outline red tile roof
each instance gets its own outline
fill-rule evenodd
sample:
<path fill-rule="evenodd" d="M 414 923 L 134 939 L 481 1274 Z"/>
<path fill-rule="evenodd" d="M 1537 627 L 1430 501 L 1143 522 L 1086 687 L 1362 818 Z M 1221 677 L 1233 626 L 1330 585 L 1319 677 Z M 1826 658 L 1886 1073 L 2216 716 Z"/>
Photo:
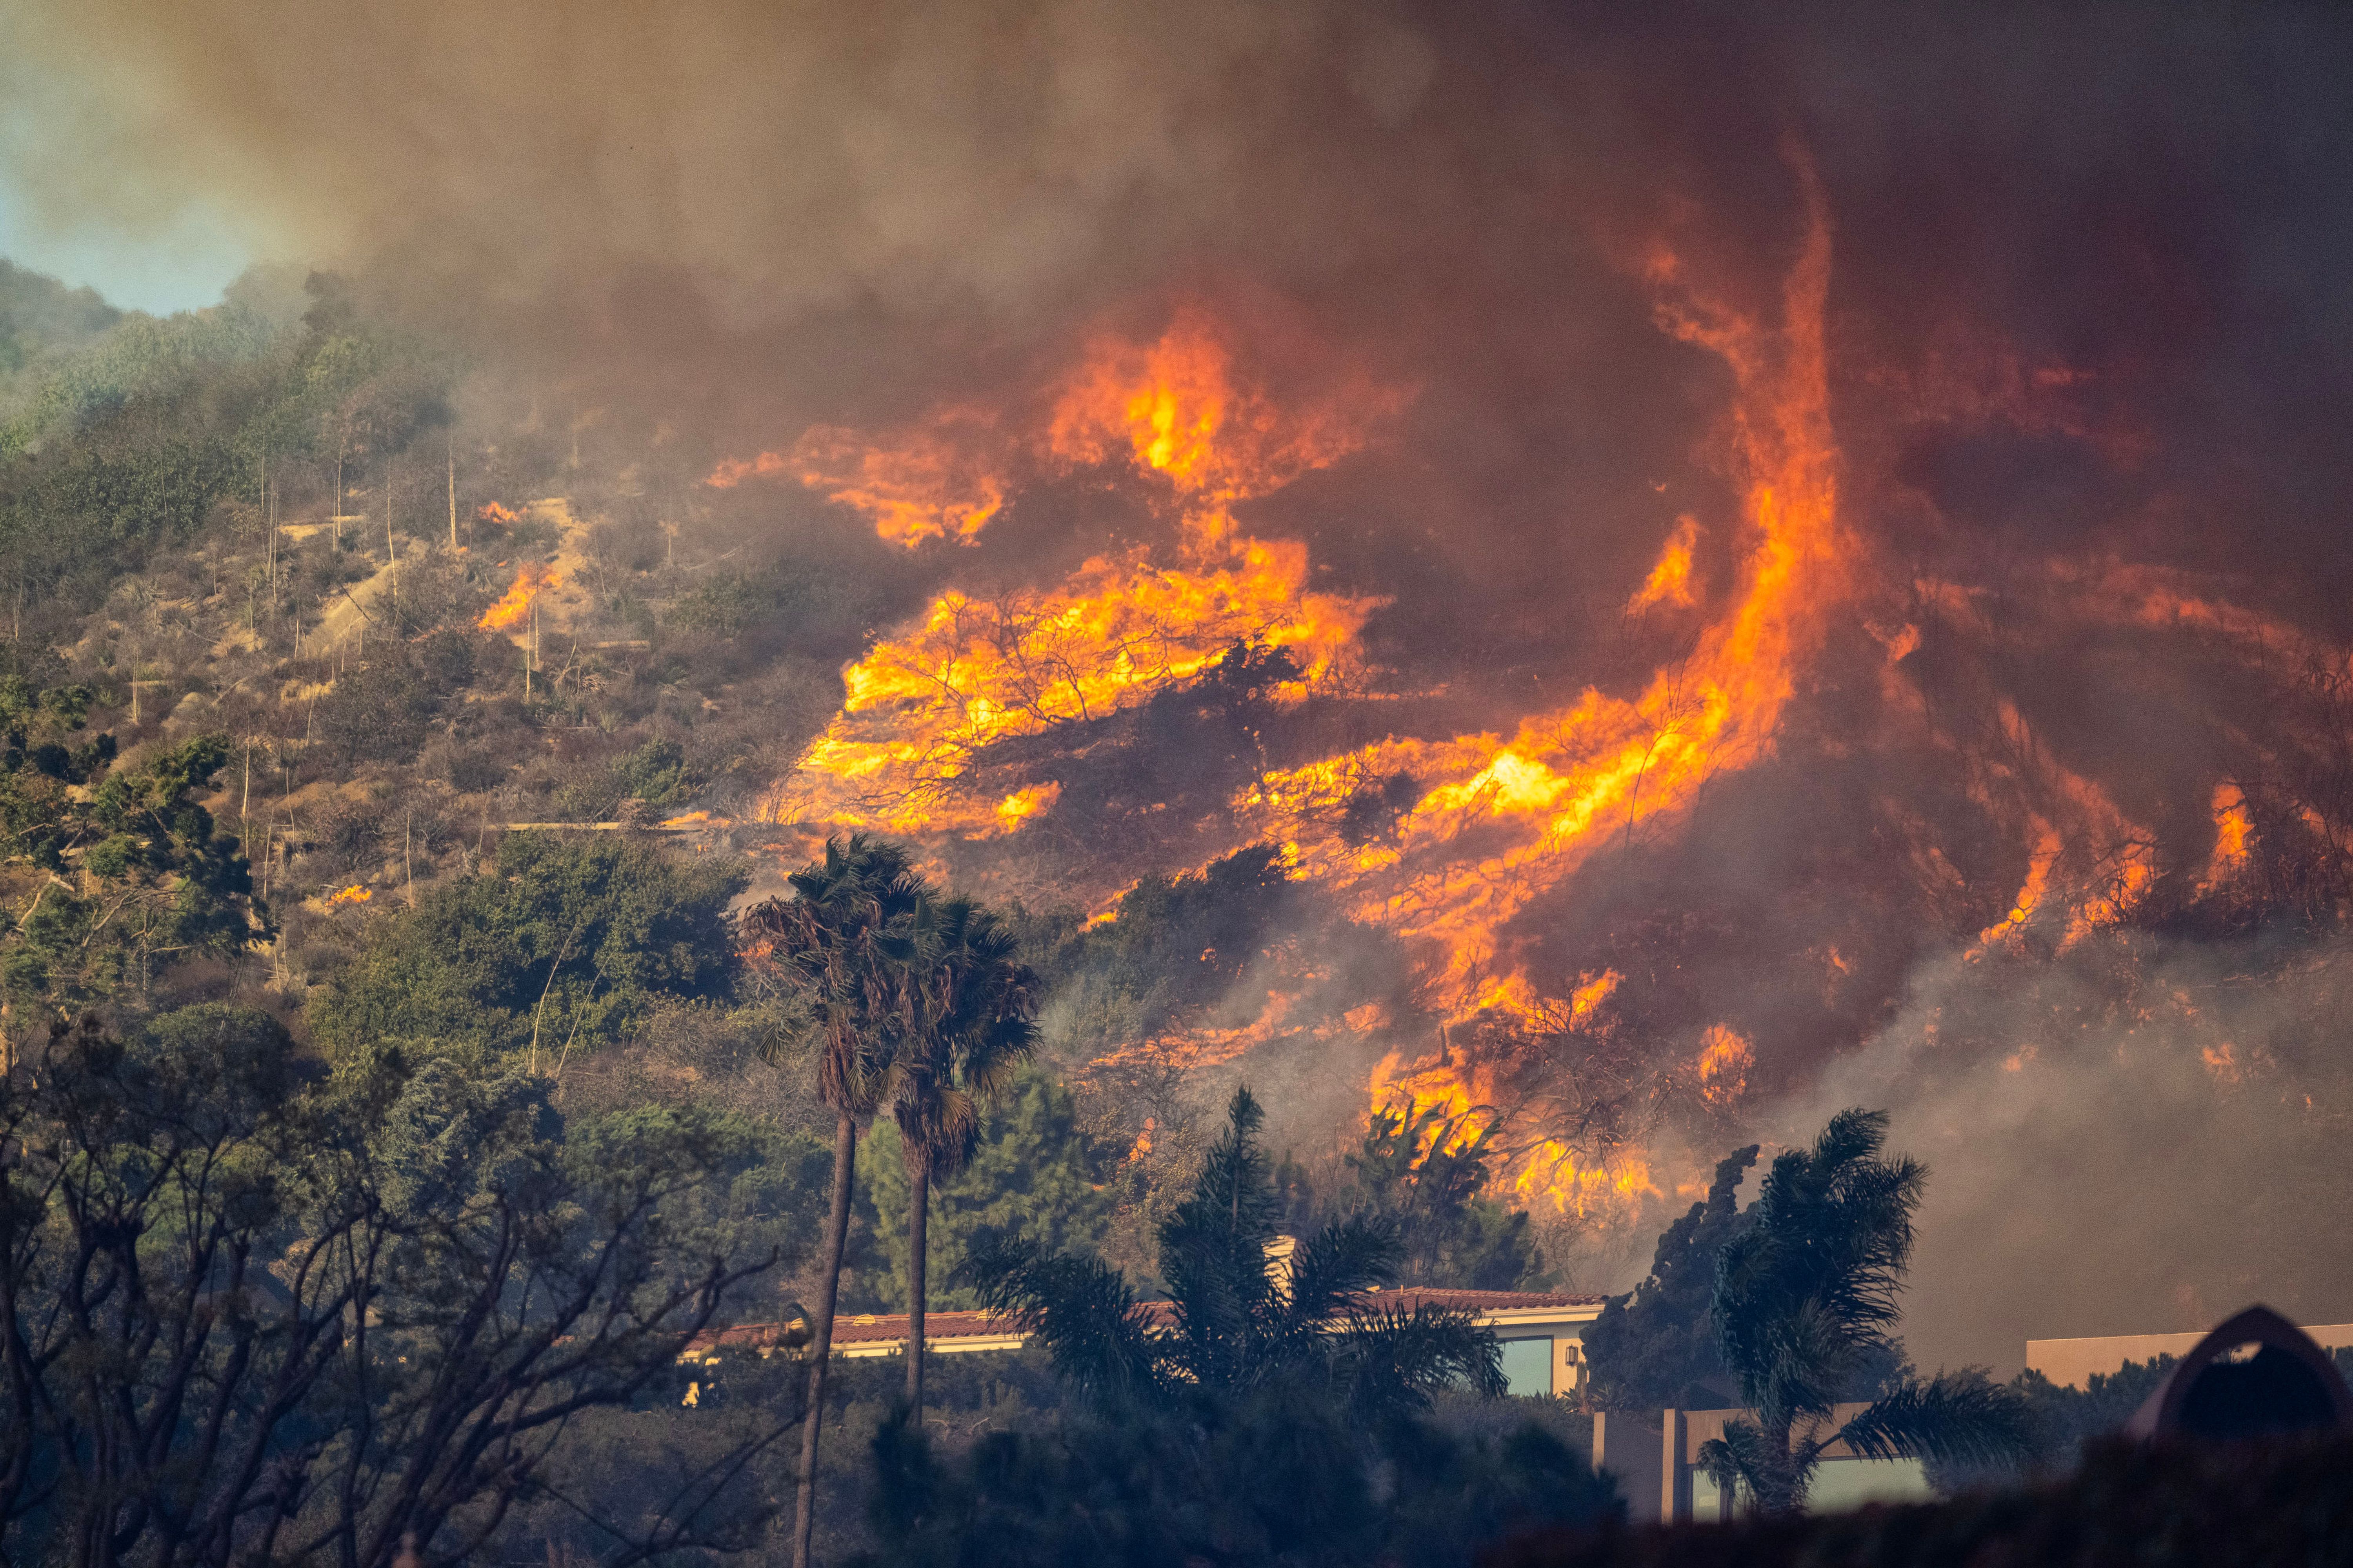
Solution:
<path fill-rule="evenodd" d="M 1366 1292 L 1361 1298 L 1366 1306 L 1410 1311 L 1425 1304 L 1483 1313 L 1559 1308 L 1599 1307 L 1607 1298 L 1602 1296 L 1414 1287 Z M 929 1342 L 1008 1336 L 1021 1332 L 1016 1319 L 985 1312 L 935 1310 L 927 1314 L 925 1330 Z M 835 1321 L 833 1341 L 835 1347 L 901 1342 L 908 1336 L 908 1318 L 902 1314 L 844 1314 Z M 691 1345 L 690 1354 L 719 1346 L 766 1347 L 776 1343 L 782 1325 L 760 1322 L 707 1331 Z M 1140 1302 L 1139 1307 L 1155 1326 L 1167 1326 L 1173 1316 L 1169 1301 Z"/>

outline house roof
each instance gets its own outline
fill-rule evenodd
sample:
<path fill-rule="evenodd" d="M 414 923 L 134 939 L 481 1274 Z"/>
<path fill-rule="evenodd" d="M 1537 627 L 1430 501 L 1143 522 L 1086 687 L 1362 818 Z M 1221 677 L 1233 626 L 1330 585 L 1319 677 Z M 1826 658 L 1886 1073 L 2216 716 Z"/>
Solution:
<path fill-rule="evenodd" d="M 1366 1307 L 1409 1311 L 1425 1305 L 1466 1310 L 1486 1320 L 1507 1313 L 1517 1320 L 1549 1310 L 1599 1309 L 1607 1298 L 1593 1295 L 1405 1287 L 1363 1293 L 1359 1298 Z M 959 1349 L 1000 1348 L 985 1342 L 1000 1340 L 1006 1349 L 1017 1348 L 1028 1337 L 1018 1317 L 984 1312 L 935 1310 L 926 1314 L 925 1338 L 933 1345 L 951 1344 Z M 908 1318 L 902 1314 L 844 1314 L 836 1319 L 832 1341 L 837 1350 L 902 1343 L 908 1336 Z M 690 1354 L 720 1347 L 765 1348 L 779 1342 L 784 1326 L 778 1323 L 754 1323 L 706 1331 L 691 1346 Z M 1138 1307 L 1155 1327 L 1173 1322 L 1173 1303 L 1150 1300 Z"/>

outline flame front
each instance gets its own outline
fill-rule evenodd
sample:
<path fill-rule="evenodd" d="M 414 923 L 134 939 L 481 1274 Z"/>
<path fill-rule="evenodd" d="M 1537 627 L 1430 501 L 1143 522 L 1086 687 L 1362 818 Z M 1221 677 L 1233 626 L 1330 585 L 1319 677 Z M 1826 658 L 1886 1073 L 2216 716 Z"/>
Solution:
<path fill-rule="evenodd" d="M 1305 546 L 1244 534 L 1232 508 L 1356 450 L 1398 397 L 1384 392 L 1287 413 L 1236 376 L 1229 346 L 1197 311 L 1149 345 L 1102 339 L 1053 396 L 1047 427 L 997 460 L 940 454 L 940 432 L 985 429 L 976 417 L 941 415 L 913 441 L 903 434 L 861 444 L 826 428 L 771 465 L 868 514 L 881 535 L 904 542 L 966 533 L 994 514 L 997 490 L 955 512 L 944 475 L 1000 472 L 1024 451 L 1052 470 L 1120 467 L 1158 482 L 1178 522 L 1180 562 L 1157 564 L 1143 552 L 1089 559 L 1065 584 L 987 599 L 955 589 L 847 671 L 844 708 L 765 809 L 778 819 L 983 839 L 1018 830 L 1052 810 L 1058 796 L 1029 787 L 998 799 L 969 786 L 989 747 L 1112 715 L 1207 671 L 1240 644 L 1283 651 L 1297 665 L 1293 701 L 1353 668 L 1364 623 L 1380 600 L 1311 591 Z M 1662 329 L 1724 359 L 1738 394 L 1725 461 L 1744 493 L 1732 589 L 1698 632 L 1693 651 L 1629 698 L 1588 689 L 1564 707 L 1526 717 L 1514 734 L 1393 739 L 1264 774 L 1233 802 L 1235 840 L 1281 842 L 1296 874 L 1332 884 L 1355 916 L 1429 943 L 1441 955 L 1435 991 L 1448 1017 L 1504 1016 L 1539 1030 L 1595 1027 L 1619 977 L 1588 975 L 1563 1001 L 1546 998 L 1513 952 L 1505 927 L 1531 898 L 1560 884 L 1597 851 L 1688 809 L 1710 776 L 1764 757 L 1826 617 L 1844 598 L 1854 546 L 1840 524 L 1821 323 L 1831 254 L 1826 216 L 1810 188 L 1810 229 L 1774 324 L 1752 320 L 1703 298 L 1664 250 L 1647 267 Z M 1541 1138 L 1510 1149 L 1506 1182 L 1579 1212 L 1636 1203 L 1654 1191 L 1646 1159 L 1625 1148 L 1602 1158 Z M 1489 1069 L 1444 1052 L 1410 1068 L 1387 1062 L 1372 1089 L 1485 1126 Z M 1682 518 L 1629 611 L 1704 609 L 1695 563 L 1700 523 Z M 1352 842 L 1334 827 L 1368 781 L 1404 777 L 1415 791 L 1390 835 Z M 1282 1010 L 1274 997 L 1256 1024 L 1187 1037 L 1187 1058 L 1219 1061 L 1275 1033 Z M 1710 1099 L 1729 1100 L 1746 1084 L 1746 1044 L 1726 1030 L 1701 1072 Z"/>
<path fill-rule="evenodd" d="M 1245 804 L 1266 832 L 1295 844 L 1302 868 L 1346 890 L 1359 916 L 1434 942 L 1447 957 L 1441 989 L 1457 1020 L 1496 1007 L 1548 1026 L 1552 1010 L 1524 980 L 1503 929 L 1533 897 L 1558 885 L 1603 844 L 1628 841 L 1647 823 L 1687 809 L 1712 774 L 1763 757 L 1826 615 L 1842 599 L 1854 545 L 1839 522 L 1822 325 L 1831 251 L 1826 215 L 1810 189 L 1812 228 L 1784 292 L 1784 320 L 1776 330 L 1687 294 L 1674 257 L 1660 251 L 1649 265 L 1662 324 L 1677 337 L 1716 352 L 1732 369 L 1738 393 L 1730 465 L 1744 482 L 1743 558 L 1734 599 L 1701 634 L 1691 656 L 1660 671 L 1638 697 L 1623 700 L 1589 688 L 1567 707 L 1526 718 L 1509 739 L 1491 733 L 1437 742 L 1396 739 L 1270 777 Z M 1350 846 L 1330 829 L 1365 780 L 1404 774 L 1422 789 L 1390 842 Z M 1639 609 L 1688 591 L 1696 525 L 1681 527 L 1635 601 Z"/>
<path fill-rule="evenodd" d="M 1240 647 L 1282 651 L 1298 668 L 1289 697 L 1330 682 L 1348 666 L 1366 618 L 1383 600 L 1311 591 L 1305 546 L 1243 535 L 1229 509 L 1360 447 L 1364 437 L 1341 408 L 1320 408 L 1287 419 L 1260 395 L 1233 386 L 1229 352 L 1198 313 L 1188 313 L 1148 347 L 1103 339 L 1053 399 L 1050 423 L 1026 443 L 1061 469 L 1119 463 L 1165 481 L 1179 523 L 1181 563 L 1162 566 L 1143 550 L 1087 559 L 1063 586 L 984 599 L 953 588 L 936 598 L 921 621 L 848 669 L 844 708 L 765 810 L 772 818 L 984 838 L 1016 829 L 1051 806 L 1058 790 L 1025 789 L 1018 806 L 972 798 L 961 786 L 988 746 L 1109 716 L 1201 673 Z M 841 471 L 896 471 L 903 441 L 860 452 L 837 430 L 823 436 Z M 878 533 L 913 542 L 887 511 L 875 515 Z"/>
<path fill-rule="evenodd" d="M 991 420 L 977 410 L 960 408 L 943 412 L 923 425 L 878 441 L 839 426 L 819 425 L 807 431 L 787 452 L 765 451 L 753 460 L 722 461 L 704 482 L 714 488 L 732 488 L 747 479 L 788 477 L 868 517 L 879 536 L 911 548 L 934 537 L 970 541 L 996 516 L 1005 503 L 1008 481 L 987 454 Z"/>
<path fill-rule="evenodd" d="M 561 574 L 553 567 L 526 562 L 502 598 L 486 610 L 476 624 L 482 630 L 502 630 L 520 624 L 527 615 L 533 601 L 540 594 L 561 586 Z"/>

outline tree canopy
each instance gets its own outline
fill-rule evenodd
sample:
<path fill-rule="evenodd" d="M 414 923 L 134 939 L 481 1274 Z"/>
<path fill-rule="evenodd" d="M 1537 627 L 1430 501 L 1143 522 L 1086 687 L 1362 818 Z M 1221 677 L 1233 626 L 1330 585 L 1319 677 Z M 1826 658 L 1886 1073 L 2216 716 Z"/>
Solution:
<path fill-rule="evenodd" d="M 1650 1274 L 1629 1294 L 1612 1298 L 1583 1338 L 1597 1400 L 1613 1409 L 1703 1408 L 1729 1402 L 1736 1393 L 1735 1381 L 1722 1357 L 1711 1309 L 1720 1252 L 1749 1222 L 1737 1208 L 1738 1190 L 1746 1173 L 1757 1161 L 1760 1147 L 1752 1144 L 1727 1156 L 1716 1167 L 1706 1195 L 1659 1236 Z"/>
<path fill-rule="evenodd" d="M 659 1000 L 725 995 L 739 967 L 727 906 L 746 882 L 739 864 L 678 861 L 652 844 L 623 836 L 521 832 L 502 839 L 492 868 L 432 889 L 414 911 L 382 922 L 315 1012 L 317 1035 L 343 1056 L 388 1045 L 481 1060 L 519 1054 L 543 1073 L 622 1036 Z"/>
<path fill-rule="evenodd" d="M 1727 1491 L 1738 1486 L 1765 1511 L 1788 1511 L 1801 1504 L 1823 1450 L 1841 1440 L 1861 1457 L 1975 1460 L 2021 1456 L 2032 1441 L 2028 1411 L 2017 1396 L 1973 1368 L 1922 1379 L 1906 1372 L 1893 1375 L 1862 1411 L 1839 1423 L 1834 1411 L 1867 1367 L 1900 1353 L 1889 1332 L 1901 1317 L 1897 1300 L 1914 1242 L 1913 1216 L 1926 1181 L 1926 1169 L 1908 1157 L 1883 1158 L 1885 1114 L 1849 1108 L 1835 1115 L 1810 1148 L 1787 1150 L 1773 1160 L 1747 1224 L 1720 1247 L 1710 1308 L 1719 1350 L 1755 1419 L 1737 1419 L 1698 1457 Z"/>
<path fill-rule="evenodd" d="M 1359 1217 L 1338 1220 L 1298 1242 L 1282 1279 L 1268 1263 L 1278 1208 L 1268 1160 L 1257 1139 L 1263 1114 L 1246 1088 L 1238 1088 L 1229 1108 L 1227 1133 L 1210 1150 L 1190 1195 L 1160 1227 L 1160 1272 L 1171 1289 L 1165 1315 L 1141 1308 L 1126 1281 L 1103 1262 L 1007 1238 L 976 1250 L 966 1268 L 987 1308 L 1020 1318 L 1073 1387 L 1098 1404 L 1168 1406 L 1238 1396 L 1303 1378 L 1342 1393 L 1351 1408 L 1379 1413 L 1415 1406 L 1432 1390 L 1461 1380 L 1493 1393 L 1504 1387 L 1494 1337 L 1460 1312 L 1423 1304 L 1408 1312 L 1365 1294 L 1396 1277 L 1398 1245 L 1384 1226 Z"/>
<path fill-rule="evenodd" d="M 1101 1245 L 1114 1199 L 1103 1185 L 1099 1154 L 1088 1145 L 1071 1091 L 1043 1067 L 1024 1066 L 1003 1099 L 983 1116 L 974 1158 L 963 1171 L 933 1185 L 929 1243 L 933 1260 L 931 1304 L 939 1309 L 967 1310 L 979 1306 L 979 1290 L 960 1277 L 975 1248 L 1008 1239 L 1060 1252 L 1092 1253 Z M 890 1262 L 884 1292 L 894 1304 L 907 1301 L 908 1180 L 894 1124 L 881 1118 L 861 1155 L 878 1240 Z"/>
<path fill-rule="evenodd" d="M 1398 1248 L 1398 1281 L 1404 1285 L 1502 1290 L 1541 1288 L 1547 1281 L 1541 1253 L 1530 1233 L 1530 1217 L 1488 1196 L 1491 1154 L 1489 1131 L 1471 1127 L 1467 1117 L 1449 1117 L 1440 1107 L 1391 1106 L 1372 1111 L 1363 1138 L 1319 1182 L 1317 1174 L 1287 1160 L 1277 1173 L 1291 1226 L 1303 1230 L 1331 1217 L 1357 1216 L 1372 1220 L 1394 1235 Z"/>
<path fill-rule="evenodd" d="M 7 923 L 0 928 L 0 1001 L 75 1007 L 146 987 L 157 964 L 197 954 L 232 954 L 270 934 L 238 839 L 216 832 L 214 819 L 197 801 L 229 758 L 225 737 L 205 734 L 153 751 L 120 768 L 111 734 L 73 746 L 93 695 L 79 686 L 37 688 L 19 675 L 0 675 L 0 884 L 10 895 Z"/>
<path fill-rule="evenodd" d="M 570 1420 L 660 1388 L 690 1339 L 776 1258 L 749 1250 L 734 1217 L 691 1202 L 750 1152 L 725 1127 L 696 1111 L 652 1110 L 565 1129 L 538 1082 L 510 1073 L 470 1075 L 446 1060 L 329 1076 L 311 1072 L 280 1024 L 252 1009 L 211 1004 L 164 1015 L 128 1040 L 83 1020 L 0 1075 L 0 1549 L 9 1560 L 167 1568 L 243 1561 L 388 1568 L 413 1538 L 433 1565 L 477 1560 L 534 1487 Z M 740 1543 L 767 1505 L 732 1481 L 742 1460 L 680 1479 L 674 1506 L 636 1552 Z M 792 1423 L 787 1408 L 743 1450 L 755 1453 Z"/>

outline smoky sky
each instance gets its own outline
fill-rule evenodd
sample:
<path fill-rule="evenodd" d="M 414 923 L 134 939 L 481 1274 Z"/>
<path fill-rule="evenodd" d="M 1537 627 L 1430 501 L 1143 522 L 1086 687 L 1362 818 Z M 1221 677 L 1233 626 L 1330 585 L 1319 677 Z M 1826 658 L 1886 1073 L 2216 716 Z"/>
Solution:
<path fill-rule="evenodd" d="M 1819 168 L 1838 234 L 1833 302 L 1842 436 L 1879 518 L 1922 549 L 2116 544 L 2208 567 L 2235 560 L 2250 528 L 2339 561 L 2334 429 L 2353 306 L 2344 271 L 2353 114 L 2339 87 L 2353 25 L 2327 9 L 1901 7 L 1647 7 L 1276 4 L 680 5 L 9 5 L 6 155 L 53 219 L 136 230 L 192 200 L 248 226 L 260 250 L 372 273 L 387 290 L 536 355 L 670 387 L 725 381 L 756 424 L 859 413 L 1006 375 L 1022 355 L 1176 290 L 1260 289 L 1429 387 L 1506 469 L 1585 469 L 1584 488 L 1525 507 L 1464 462 L 1490 535 L 1549 525 L 1627 569 L 1668 519 L 1582 516 L 1623 503 L 1598 471 L 1658 467 L 1707 397 L 1656 341 L 1627 262 L 1660 235 L 1713 254 L 1724 290 L 1764 307 L 1799 237 L 1790 146 Z M 2078 372 L 2063 416 L 1979 419 L 2001 357 Z M 1644 536 L 1620 562 L 1614 534 Z"/>

